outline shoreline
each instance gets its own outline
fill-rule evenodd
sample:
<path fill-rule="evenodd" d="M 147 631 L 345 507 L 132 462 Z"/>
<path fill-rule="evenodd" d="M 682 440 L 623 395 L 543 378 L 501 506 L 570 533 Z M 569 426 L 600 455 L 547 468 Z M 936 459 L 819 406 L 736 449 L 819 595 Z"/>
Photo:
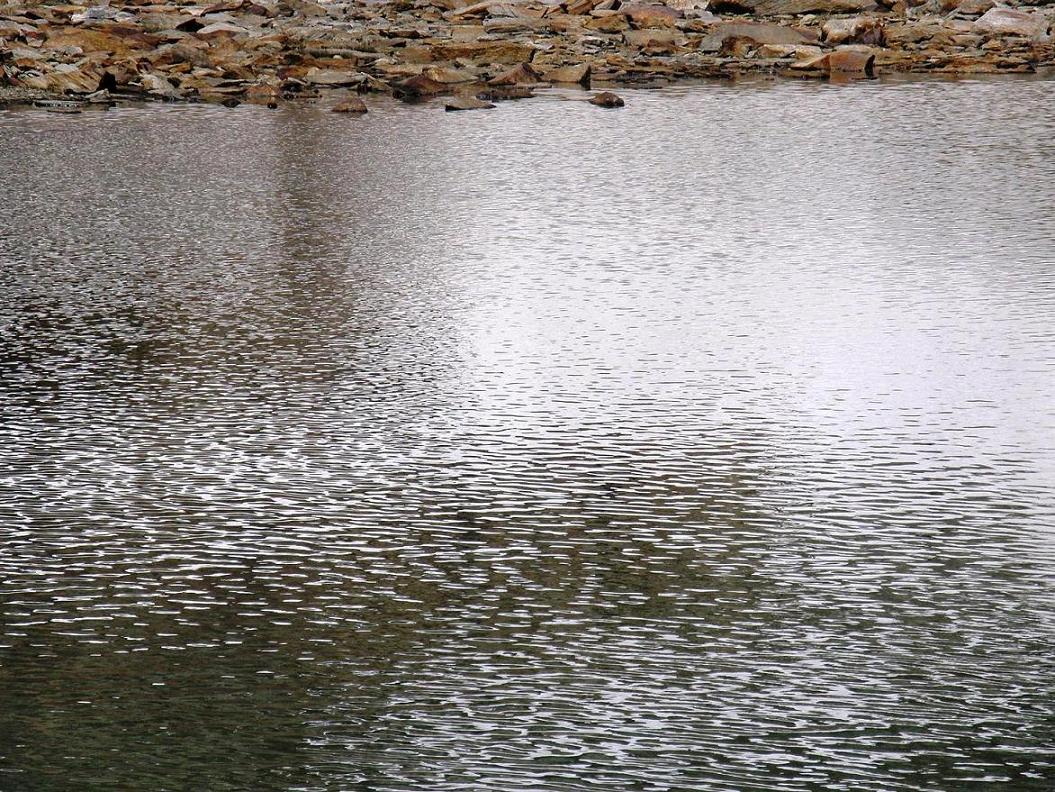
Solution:
<path fill-rule="evenodd" d="M 897 73 L 947 75 L 1030 74 L 1055 68 L 1052 34 L 1055 6 L 994 6 L 992 0 L 929 0 L 912 8 L 897 0 L 888 9 L 866 0 L 709 0 L 669 0 L 668 4 L 589 0 L 466 3 L 462 0 L 400 0 L 364 4 L 302 0 L 145 3 L 97 6 L 22 3 L 0 6 L 0 105 L 52 102 L 57 112 L 93 102 L 154 101 L 278 104 L 343 91 L 345 113 L 366 112 L 356 94 L 388 93 L 406 101 L 451 96 L 447 109 L 477 109 L 501 100 L 529 98 L 535 88 L 573 84 L 609 91 L 624 87 L 654 87 L 685 81 L 769 75 L 791 79 L 852 80 Z"/>

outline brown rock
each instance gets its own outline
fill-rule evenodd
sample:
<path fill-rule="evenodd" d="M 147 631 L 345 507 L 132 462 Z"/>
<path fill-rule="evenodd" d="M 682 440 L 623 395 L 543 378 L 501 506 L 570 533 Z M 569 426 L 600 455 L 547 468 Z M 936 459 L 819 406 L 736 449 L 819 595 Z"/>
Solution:
<path fill-rule="evenodd" d="M 710 11 L 717 13 L 741 13 L 759 16 L 797 15 L 812 13 L 836 14 L 841 13 L 856 13 L 876 8 L 875 0 L 713 0 L 708 7 Z"/>
<path fill-rule="evenodd" d="M 619 7 L 620 12 L 624 14 L 636 28 L 672 27 L 685 15 L 681 11 L 663 5 L 641 4 L 626 4 Z"/>
<path fill-rule="evenodd" d="M 145 91 L 149 95 L 168 100 L 174 100 L 181 99 L 182 95 L 169 81 L 159 74 L 149 73 L 140 76 L 140 83 Z"/>
<path fill-rule="evenodd" d="M 675 46 L 679 41 L 684 42 L 684 37 L 676 29 L 656 29 L 626 30 L 623 34 L 624 40 L 629 46 L 640 48 L 649 48 Z"/>
<path fill-rule="evenodd" d="M 590 82 L 591 72 L 591 68 L 589 64 L 579 64 L 579 65 L 556 68 L 546 72 L 543 77 L 547 82 L 564 83 L 576 83 L 588 86 Z"/>
<path fill-rule="evenodd" d="M 455 60 L 463 58 L 475 63 L 513 64 L 530 62 L 536 48 L 531 44 L 518 41 L 500 41 L 451 42 L 433 45 L 433 53 L 441 60 Z"/>
<path fill-rule="evenodd" d="M 875 54 L 867 50 L 847 47 L 837 49 L 829 54 L 829 69 L 831 73 L 855 74 L 874 77 Z"/>
<path fill-rule="evenodd" d="M 997 35 L 1011 35 L 1020 36 L 1037 41 L 1045 40 L 1051 22 L 1039 13 L 1029 12 L 1003 7 L 994 7 L 981 16 L 974 24 L 974 29 L 979 32 Z"/>
<path fill-rule="evenodd" d="M 616 108 L 623 107 L 625 103 L 623 99 L 617 95 L 611 92 L 603 92 L 593 96 L 588 100 L 590 104 L 605 108 Z"/>
<path fill-rule="evenodd" d="M 453 68 L 446 66 L 435 65 L 427 67 L 422 71 L 422 75 L 437 82 L 449 85 L 476 81 L 478 77 L 466 70 Z"/>
<path fill-rule="evenodd" d="M 353 95 L 349 95 L 332 108 L 332 112 L 336 113 L 357 114 L 364 114 L 368 112 L 367 106 L 360 97 Z"/>
<path fill-rule="evenodd" d="M 994 0 L 963 0 L 954 6 L 958 14 L 964 16 L 980 16 L 995 6 Z"/>
<path fill-rule="evenodd" d="M 540 76 L 528 63 L 522 63 L 489 80 L 488 84 L 494 86 L 532 84 L 538 84 L 541 80 Z"/>
<path fill-rule="evenodd" d="M 580 15 L 589 13 L 601 0 L 569 0 L 564 6 L 566 13 L 574 15 Z"/>
<path fill-rule="evenodd" d="M 396 97 L 405 101 L 411 101 L 429 96 L 433 96 L 449 92 L 450 88 L 445 84 L 422 75 L 418 75 L 396 84 L 393 88 L 393 93 Z"/>
<path fill-rule="evenodd" d="M 476 94 L 476 98 L 485 101 L 500 101 L 530 98 L 534 96 L 532 88 L 524 86 L 498 86 L 489 88 Z"/>
<path fill-rule="evenodd" d="M 849 18 L 835 18 L 827 20 L 821 27 L 824 41 L 829 44 L 858 43 L 874 46 L 882 46 L 885 42 L 882 23 L 877 18 L 868 16 L 858 16 Z"/>
<path fill-rule="evenodd" d="M 723 23 L 713 26 L 712 31 L 700 41 L 699 50 L 706 52 L 718 52 L 727 38 L 747 38 L 758 44 L 793 45 L 814 43 L 816 38 L 794 28 L 775 24 L 750 22 L 737 22 L 735 23 Z"/>
<path fill-rule="evenodd" d="M 617 13 L 607 13 L 602 16 L 593 17 L 586 23 L 586 27 L 591 30 L 606 33 L 617 33 L 625 31 L 630 27 L 628 18 L 624 15 L 616 12 Z"/>

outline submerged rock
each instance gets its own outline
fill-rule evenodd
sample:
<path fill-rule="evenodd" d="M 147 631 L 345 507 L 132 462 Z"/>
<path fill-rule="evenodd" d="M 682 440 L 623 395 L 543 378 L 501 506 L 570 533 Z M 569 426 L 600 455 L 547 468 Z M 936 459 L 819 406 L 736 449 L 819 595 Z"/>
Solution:
<path fill-rule="evenodd" d="M 616 108 L 623 107 L 625 103 L 623 99 L 614 93 L 610 92 L 603 92 L 593 96 L 588 100 L 590 104 L 604 108 Z"/>
<path fill-rule="evenodd" d="M 494 109 L 496 105 L 472 96 L 459 96 L 453 98 L 446 103 L 444 110 L 448 112 L 481 109 Z"/>
<path fill-rule="evenodd" d="M 352 95 L 347 97 L 341 101 L 332 108 L 332 112 L 336 113 L 355 114 L 364 114 L 368 112 L 368 108 L 362 99 L 357 96 Z"/>

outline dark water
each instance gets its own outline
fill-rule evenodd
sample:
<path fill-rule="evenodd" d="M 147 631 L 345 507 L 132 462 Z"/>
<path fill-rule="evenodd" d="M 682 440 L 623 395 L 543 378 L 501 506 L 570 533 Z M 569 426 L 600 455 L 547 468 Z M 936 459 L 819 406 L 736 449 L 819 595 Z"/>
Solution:
<path fill-rule="evenodd" d="M 769 83 L 626 94 L 628 108 L 613 113 L 552 97 L 464 115 L 378 102 L 364 120 L 308 109 L 157 107 L 65 116 L 0 112 L 0 791 L 31 790 L 781 790 L 1052 790 L 1055 780 L 1055 81 L 1001 80 L 833 86 Z"/>

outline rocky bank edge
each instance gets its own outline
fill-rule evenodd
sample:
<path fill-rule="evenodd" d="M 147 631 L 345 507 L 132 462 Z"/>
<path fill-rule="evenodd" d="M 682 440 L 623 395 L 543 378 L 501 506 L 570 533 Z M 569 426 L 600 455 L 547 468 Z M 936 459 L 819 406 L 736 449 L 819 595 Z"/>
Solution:
<path fill-rule="evenodd" d="M 1052 41 L 1055 0 L 1013 7 L 982 0 L 788 0 L 669 0 L 664 4 L 595 0 L 490 0 L 466 4 L 461 0 L 369 0 L 362 2 L 295 0 L 226 0 L 210 3 L 116 0 L 113 5 L 0 4 L 0 102 L 59 98 L 104 103 L 131 98 L 177 101 L 252 102 L 270 105 L 332 89 L 390 93 L 407 100 L 447 94 L 478 99 L 482 107 L 495 100 L 530 96 L 534 86 L 556 83 L 656 84 L 679 78 L 726 78 L 759 73 L 808 78 L 869 77 L 879 72 L 1026 73 L 1055 65 Z"/>

